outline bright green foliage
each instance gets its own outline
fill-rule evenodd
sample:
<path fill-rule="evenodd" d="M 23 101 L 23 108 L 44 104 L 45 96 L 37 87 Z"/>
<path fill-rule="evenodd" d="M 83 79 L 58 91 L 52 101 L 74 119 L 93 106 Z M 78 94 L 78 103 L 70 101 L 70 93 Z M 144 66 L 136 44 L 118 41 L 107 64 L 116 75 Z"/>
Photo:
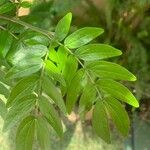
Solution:
<path fill-rule="evenodd" d="M 69 13 L 61 19 L 57 25 L 55 31 L 55 35 L 56 39 L 59 39 L 57 40 L 62 41 L 67 35 L 69 31 L 72 18 L 72 14 L 70 13 Z"/>
<path fill-rule="evenodd" d="M 0 31 L 0 56 L 2 60 L 0 63 L 1 66 L 0 73 L 0 93 L 7 98 L 6 107 L 4 102 L 0 100 L 0 114 L 4 119 L 4 126 L 3 130 L 6 131 L 15 125 L 20 124 L 16 136 L 16 150 L 31 150 L 32 148 L 34 138 L 36 137 L 42 150 L 48 150 L 50 142 L 49 135 L 49 128 L 52 127 L 61 138 L 63 135 L 63 128 L 59 114 L 65 115 L 69 114 L 73 111 L 77 101 L 79 100 L 79 109 L 81 114 L 85 114 L 89 110 L 94 109 L 92 122 L 94 129 L 98 135 L 107 142 L 111 143 L 108 119 L 109 121 L 110 115 L 114 123 L 122 135 L 127 136 L 129 129 L 129 121 L 127 113 L 118 100 L 122 101 L 135 107 L 139 106 L 138 102 L 131 92 L 117 80 L 135 81 L 136 77 L 126 69 L 117 64 L 101 60 L 121 55 L 121 51 L 113 47 L 106 44 L 101 44 L 97 43 L 93 44 L 87 44 L 96 38 L 104 32 L 103 28 L 89 27 L 82 28 L 68 35 L 71 22 L 72 14 L 69 13 L 61 19 L 56 28 L 54 33 L 38 28 L 19 20 L 15 20 L 15 22 L 23 26 L 18 32 L 12 32 Z M 23 8 L 27 6 L 22 4 Z M 5 78 L 7 82 L 3 82 Z M 0 7 L 5 7 L 5 4 Z M 24 26 L 30 29 L 29 31 Z M 2 19 L 7 20 L 6 18 L 5 17 Z M 16 28 L 18 27 L 13 24 Z M 59 42 L 64 41 L 64 43 Z"/>
<path fill-rule="evenodd" d="M 81 59 L 86 60 L 84 61 L 88 61 L 92 60 L 90 61 L 96 60 L 103 59 L 107 58 L 121 55 L 123 53 L 119 50 L 117 50 L 117 49 L 106 44 L 90 44 L 83 46 L 79 48 L 75 51 L 75 54 Z"/>
<path fill-rule="evenodd" d="M 65 46 L 71 49 L 74 49 L 84 45 L 88 43 L 100 35 L 104 32 L 104 30 L 100 28 L 90 27 L 86 27 L 81 29 L 80 29 L 76 31 L 67 37 L 64 42 Z"/>

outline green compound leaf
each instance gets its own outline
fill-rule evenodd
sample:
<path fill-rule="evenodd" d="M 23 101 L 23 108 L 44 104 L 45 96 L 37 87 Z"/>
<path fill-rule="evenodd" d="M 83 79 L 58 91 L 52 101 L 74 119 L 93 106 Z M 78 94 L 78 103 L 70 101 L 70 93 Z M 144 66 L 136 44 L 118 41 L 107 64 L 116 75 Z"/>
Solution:
<path fill-rule="evenodd" d="M 76 31 L 67 37 L 64 42 L 65 46 L 71 49 L 74 49 L 82 46 L 88 43 L 103 33 L 104 31 L 103 29 L 94 27 L 84 27 L 86 28 L 82 28 Z"/>

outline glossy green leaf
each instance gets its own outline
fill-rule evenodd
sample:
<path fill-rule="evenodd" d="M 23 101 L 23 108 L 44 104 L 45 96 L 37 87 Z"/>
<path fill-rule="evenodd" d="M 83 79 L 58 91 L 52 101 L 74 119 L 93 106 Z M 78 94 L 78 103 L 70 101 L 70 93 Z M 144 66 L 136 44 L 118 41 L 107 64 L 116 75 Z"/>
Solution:
<path fill-rule="evenodd" d="M 12 128 L 13 127 L 24 117 L 32 111 L 35 106 L 36 100 L 36 96 L 34 95 L 30 95 L 26 96 L 20 99 L 15 103 L 12 106 L 9 110 L 5 118 L 4 122 L 3 131 L 6 131 Z"/>
<path fill-rule="evenodd" d="M 41 150 L 49 150 L 51 146 L 50 144 L 51 144 L 50 132 L 49 131 L 47 121 L 46 122 L 45 118 L 41 117 L 38 117 L 36 123 L 37 134 L 37 138 L 41 148 Z"/>
<path fill-rule="evenodd" d="M 0 6 L 0 14 L 3 14 L 9 12 L 14 9 L 15 9 L 15 4 L 11 2 L 8 2 L 4 3 L 4 4 Z"/>
<path fill-rule="evenodd" d="M 121 55 L 122 53 L 121 51 L 113 47 L 106 44 L 88 44 L 90 45 L 86 45 L 81 47 L 75 51 L 75 55 L 81 59 L 85 60 L 86 61 L 92 61 L 102 59 L 108 58 Z"/>
<path fill-rule="evenodd" d="M 6 115 L 7 113 L 7 109 L 5 104 L 0 98 L 0 115 L 4 120 Z"/>
<path fill-rule="evenodd" d="M 62 126 L 61 121 L 56 111 L 51 103 L 44 97 L 40 97 L 39 102 L 39 103 L 40 110 L 42 113 L 46 118 L 49 123 L 54 129 L 59 136 L 61 137 L 63 133 L 63 129 Z"/>
<path fill-rule="evenodd" d="M 129 132 L 130 124 L 129 118 L 127 113 L 125 109 L 121 104 L 119 101 L 114 98 L 110 97 L 108 97 L 104 99 L 104 101 L 106 108 L 108 111 L 111 117 L 117 128 L 123 136 L 127 136 Z"/>
<path fill-rule="evenodd" d="M 11 35 L 6 31 L 0 31 L 0 57 L 6 58 L 5 57 L 7 53 L 10 49 L 12 43 L 12 39 L 13 40 Z"/>
<path fill-rule="evenodd" d="M 85 83 L 84 84 L 85 79 L 85 75 L 83 70 L 79 70 L 76 74 L 74 78 L 72 80 L 68 88 L 67 93 L 66 100 L 66 104 L 67 112 L 70 114 L 72 110 L 74 105 L 75 105 L 75 103 L 78 99 L 78 98 L 81 93 Z"/>
<path fill-rule="evenodd" d="M 135 81 L 136 79 L 136 78 L 133 74 L 123 67 L 115 63 L 113 63 L 105 61 L 96 61 L 98 62 L 94 62 L 88 63 L 86 67 L 88 68 L 86 69 L 88 69 L 98 77 L 101 78 L 113 79 L 120 80 Z"/>
<path fill-rule="evenodd" d="M 121 83 L 111 80 L 107 79 L 109 80 L 98 80 L 97 83 L 100 89 L 104 91 L 117 99 L 118 99 L 131 105 L 135 107 L 139 107 L 139 104 L 137 100 L 134 96 L 128 89 L 128 88 L 122 85 Z"/>
<path fill-rule="evenodd" d="M 19 126 L 17 130 L 16 141 L 16 150 L 32 150 L 34 137 L 35 133 L 35 126 L 36 118 L 32 116 L 29 116 L 24 119 L 23 120 Z"/>
<path fill-rule="evenodd" d="M 89 110 L 92 106 L 94 101 L 96 98 L 96 90 L 94 86 L 90 83 L 87 83 L 87 84 L 84 89 L 80 98 L 79 104 L 79 108 L 80 112 Z"/>
<path fill-rule="evenodd" d="M 67 35 L 69 31 L 72 18 L 72 14 L 70 13 L 69 13 L 63 17 L 58 23 L 55 29 L 55 38 L 59 40 L 57 41 L 62 41 Z"/>
<path fill-rule="evenodd" d="M 39 78 L 39 77 L 35 75 L 33 76 L 27 77 L 19 81 L 11 91 L 10 95 L 7 102 L 7 107 L 13 106 L 12 105 L 16 100 L 21 98 L 25 96 L 26 95 L 30 95 L 28 94 L 32 93 L 33 90 Z"/>
<path fill-rule="evenodd" d="M 108 121 L 106 110 L 105 105 L 104 107 L 103 101 L 102 103 L 99 99 L 96 104 L 94 109 L 93 114 L 92 122 L 93 128 L 96 134 L 100 137 L 105 141 L 108 143 L 112 142 L 110 140 L 110 133 Z"/>
<path fill-rule="evenodd" d="M 40 44 L 34 45 L 26 45 L 20 42 L 15 42 L 12 47 L 8 54 L 7 53 L 7 58 L 8 62 L 9 62 L 14 65 L 18 65 L 18 62 L 20 62 L 24 60 L 25 61 L 35 58 L 40 58 L 44 56 L 48 50 L 46 46 Z"/>
<path fill-rule="evenodd" d="M 49 77 L 44 77 L 42 83 L 42 87 L 44 91 L 56 104 L 57 106 L 58 104 L 58 106 L 62 112 L 66 113 L 66 109 L 63 98 L 62 97 L 61 93 L 56 87 L 51 80 L 52 79 L 47 78 Z"/>
<path fill-rule="evenodd" d="M 66 38 L 64 43 L 66 44 L 64 45 L 71 49 L 77 48 L 82 46 L 88 43 L 103 33 L 104 31 L 103 29 L 94 27 L 84 27 L 86 28 L 82 28 L 76 31 L 70 35 Z"/>

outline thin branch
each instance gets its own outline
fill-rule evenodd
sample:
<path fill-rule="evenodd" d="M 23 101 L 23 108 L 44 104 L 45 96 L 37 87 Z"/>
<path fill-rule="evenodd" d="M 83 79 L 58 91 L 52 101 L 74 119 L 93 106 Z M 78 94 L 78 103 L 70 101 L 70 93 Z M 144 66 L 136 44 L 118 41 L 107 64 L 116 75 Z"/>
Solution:
<path fill-rule="evenodd" d="M 76 54 L 75 56 L 74 53 L 70 51 L 70 48 L 69 50 L 66 46 L 65 48 L 70 54 L 74 55 L 76 59 L 85 71 L 87 75 L 92 83 L 93 85 L 94 83 L 94 86 L 97 92 L 100 99 L 102 99 L 101 93 L 100 92 L 97 86 L 96 85 L 95 81 L 93 80 L 90 74 L 84 65 L 80 60 L 77 56 L 76 58 Z M 61 46 L 64 45 L 58 42 L 58 44 L 60 44 Z"/>
<path fill-rule="evenodd" d="M 0 19 L 6 20 L 11 22 L 16 23 L 27 28 L 42 34 L 46 36 L 50 39 L 52 39 L 54 35 L 54 33 L 49 31 L 44 30 L 40 28 L 33 26 L 32 25 L 20 20 L 16 18 L 8 18 L 10 17 L 0 15 Z"/>

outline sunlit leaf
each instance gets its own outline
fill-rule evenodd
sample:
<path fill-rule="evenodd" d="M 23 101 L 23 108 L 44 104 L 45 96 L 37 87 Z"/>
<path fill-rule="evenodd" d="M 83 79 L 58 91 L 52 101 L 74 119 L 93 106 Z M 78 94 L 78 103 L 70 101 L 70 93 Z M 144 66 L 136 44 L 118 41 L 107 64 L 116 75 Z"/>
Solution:
<path fill-rule="evenodd" d="M 72 18 L 72 14 L 70 13 L 69 13 L 63 17 L 58 23 L 55 29 L 55 38 L 59 40 L 60 41 L 62 41 L 67 35 L 69 31 Z"/>
<path fill-rule="evenodd" d="M 82 46 L 88 43 L 103 33 L 104 31 L 103 29 L 94 27 L 84 27 L 86 28 L 82 28 L 76 31 L 70 35 L 66 38 L 64 43 L 65 45 L 66 46 L 71 49 L 77 48 Z"/>

